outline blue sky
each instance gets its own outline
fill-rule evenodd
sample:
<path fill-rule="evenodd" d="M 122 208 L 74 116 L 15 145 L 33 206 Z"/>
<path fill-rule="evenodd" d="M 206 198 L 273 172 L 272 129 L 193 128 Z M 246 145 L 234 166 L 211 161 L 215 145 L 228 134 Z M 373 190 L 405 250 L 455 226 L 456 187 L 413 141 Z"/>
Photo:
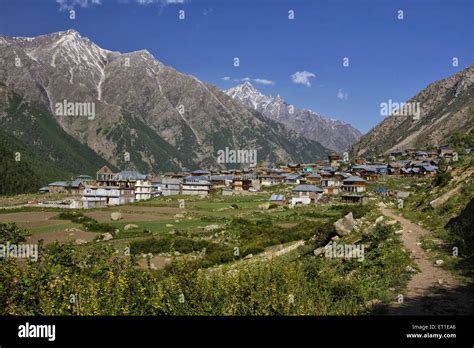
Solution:
<path fill-rule="evenodd" d="M 15 36 L 33 36 L 73 28 L 105 49 L 126 52 L 146 48 L 159 60 L 185 73 L 192 74 L 204 81 L 225 89 L 237 84 L 236 80 L 249 78 L 259 81 L 253 84 L 265 94 L 280 95 L 290 103 L 348 122 L 365 132 L 381 121 L 380 103 L 390 100 L 403 102 L 416 94 L 430 83 L 454 74 L 474 62 L 474 0 L 326 0 L 186 0 L 134 0 L 0 0 L 0 34 Z M 76 20 L 69 19 L 68 7 L 76 10 Z M 452 57 L 459 58 L 459 67 L 452 67 Z M 349 57 L 349 67 L 343 67 L 343 57 Z M 185 11 L 185 20 L 178 19 L 180 9 Z M 289 10 L 294 10 L 294 20 L 287 19 Z M 239 57 L 240 67 L 234 67 L 234 57 Z M 399 9 L 403 11 L 403 20 L 397 19 Z"/>

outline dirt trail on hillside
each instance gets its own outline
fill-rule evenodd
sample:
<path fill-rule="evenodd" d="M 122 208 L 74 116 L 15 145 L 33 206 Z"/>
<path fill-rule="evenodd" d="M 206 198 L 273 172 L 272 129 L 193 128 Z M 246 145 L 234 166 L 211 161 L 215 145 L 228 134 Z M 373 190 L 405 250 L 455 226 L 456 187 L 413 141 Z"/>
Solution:
<path fill-rule="evenodd" d="M 390 308 L 389 314 L 400 315 L 465 315 L 474 313 L 474 296 L 471 285 L 467 279 L 456 276 L 439 266 L 436 266 L 434 262 L 418 243 L 420 242 L 420 238 L 425 235 L 431 235 L 431 232 L 410 221 L 399 215 L 396 211 L 386 208 L 380 209 L 384 215 L 400 222 L 403 228 L 403 232 L 401 236 L 406 249 L 410 251 L 420 271 L 412 276 L 403 295 L 403 304 L 396 304 Z"/>

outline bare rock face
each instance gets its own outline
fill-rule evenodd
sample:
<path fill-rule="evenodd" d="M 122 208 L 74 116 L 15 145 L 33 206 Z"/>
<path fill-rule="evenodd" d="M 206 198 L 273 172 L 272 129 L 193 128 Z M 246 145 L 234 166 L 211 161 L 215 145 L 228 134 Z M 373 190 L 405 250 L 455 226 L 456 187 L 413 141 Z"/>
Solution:
<path fill-rule="evenodd" d="M 334 227 L 337 234 L 341 237 L 351 233 L 354 229 L 356 224 L 354 219 L 353 216 L 352 211 L 345 216 L 334 223 Z"/>

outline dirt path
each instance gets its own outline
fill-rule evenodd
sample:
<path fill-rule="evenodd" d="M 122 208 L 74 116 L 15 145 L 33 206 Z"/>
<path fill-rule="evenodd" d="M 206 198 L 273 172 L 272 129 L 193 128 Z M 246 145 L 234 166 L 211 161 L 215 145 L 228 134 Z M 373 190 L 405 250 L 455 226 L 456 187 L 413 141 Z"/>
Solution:
<path fill-rule="evenodd" d="M 434 262 L 424 250 L 418 244 L 422 236 L 431 234 L 429 231 L 410 221 L 399 215 L 396 211 L 386 208 L 380 209 L 384 215 L 400 222 L 403 228 L 403 232 L 401 236 L 406 249 L 410 251 L 420 271 L 412 276 L 408 284 L 404 295 L 403 304 L 399 305 L 394 305 L 390 310 L 390 314 L 411 315 L 447 315 L 454 314 L 461 315 L 474 313 L 474 296 L 467 280 L 455 276 L 448 271 L 434 264 Z"/>

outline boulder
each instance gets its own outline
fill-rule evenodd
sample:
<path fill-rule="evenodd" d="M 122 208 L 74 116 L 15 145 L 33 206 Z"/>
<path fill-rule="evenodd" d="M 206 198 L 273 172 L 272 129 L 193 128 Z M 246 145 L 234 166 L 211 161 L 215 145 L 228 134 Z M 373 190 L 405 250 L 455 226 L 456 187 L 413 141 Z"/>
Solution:
<path fill-rule="evenodd" d="M 445 193 L 439 197 L 435 199 L 430 202 L 431 207 L 435 209 L 440 207 L 446 203 L 453 195 L 460 191 L 462 185 L 458 185 L 458 186 L 451 190 Z"/>
<path fill-rule="evenodd" d="M 406 191 L 397 191 L 396 196 L 398 198 L 404 199 L 409 197 L 410 196 L 410 192 Z"/>
<path fill-rule="evenodd" d="M 316 257 L 322 255 L 325 251 L 325 247 L 322 247 L 315 249 L 314 252 L 313 252 Z"/>
<path fill-rule="evenodd" d="M 175 218 L 184 218 L 184 215 L 182 214 L 175 214 Z"/>
<path fill-rule="evenodd" d="M 111 215 L 111 220 L 113 221 L 117 221 L 123 219 L 123 217 L 121 213 L 119 212 L 112 212 Z"/>
<path fill-rule="evenodd" d="M 246 260 L 249 259 L 253 257 L 253 254 L 249 254 L 247 255 L 242 259 Z"/>
<path fill-rule="evenodd" d="M 384 220 L 384 216 L 380 216 L 375 220 L 375 224 L 379 224 L 380 223 Z"/>
<path fill-rule="evenodd" d="M 439 259 L 435 261 L 435 263 L 438 267 L 439 266 L 444 264 L 444 261 L 441 259 Z"/>
<path fill-rule="evenodd" d="M 205 231 L 212 231 L 220 228 L 219 227 L 217 224 L 212 224 L 214 225 L 209 225 L 204 228 Z"/>
<path fill-rule="evenodd" d="M 76 241 L 75 239 L 75 244 L 78 245 L 85 244 L 88 242 L 85 240 L 81 239 L 77 239 Z"/>
<path fill-rule="evenodd" d="M 103 241 L 107 241 L 113 239 L 113 238 L 112 234 L 107 232 L 108 233 L 105 233 L 101 234 L 102 238 Z"/>
<path fill-rule="evenodd" d="M 138 228 L 138 225 L 134 224 L 128 224 L 124 226 L 124 230 L 129 230 Z"/>
<path fill-rule="evenodd" d="M 381 300 L 377 299 L 373 299 L 366 302 L 366 307 L 373 308 L 379 306 L 382 302 Z"/>
<path fill-rule="evenodd" d="M 337 234 L 342 237 L 352 232 L 355 226 L 355 220 L 354 220 L 352 212 L 350 212 L 345 216 L 334 223 L 334 227 Z"/>

